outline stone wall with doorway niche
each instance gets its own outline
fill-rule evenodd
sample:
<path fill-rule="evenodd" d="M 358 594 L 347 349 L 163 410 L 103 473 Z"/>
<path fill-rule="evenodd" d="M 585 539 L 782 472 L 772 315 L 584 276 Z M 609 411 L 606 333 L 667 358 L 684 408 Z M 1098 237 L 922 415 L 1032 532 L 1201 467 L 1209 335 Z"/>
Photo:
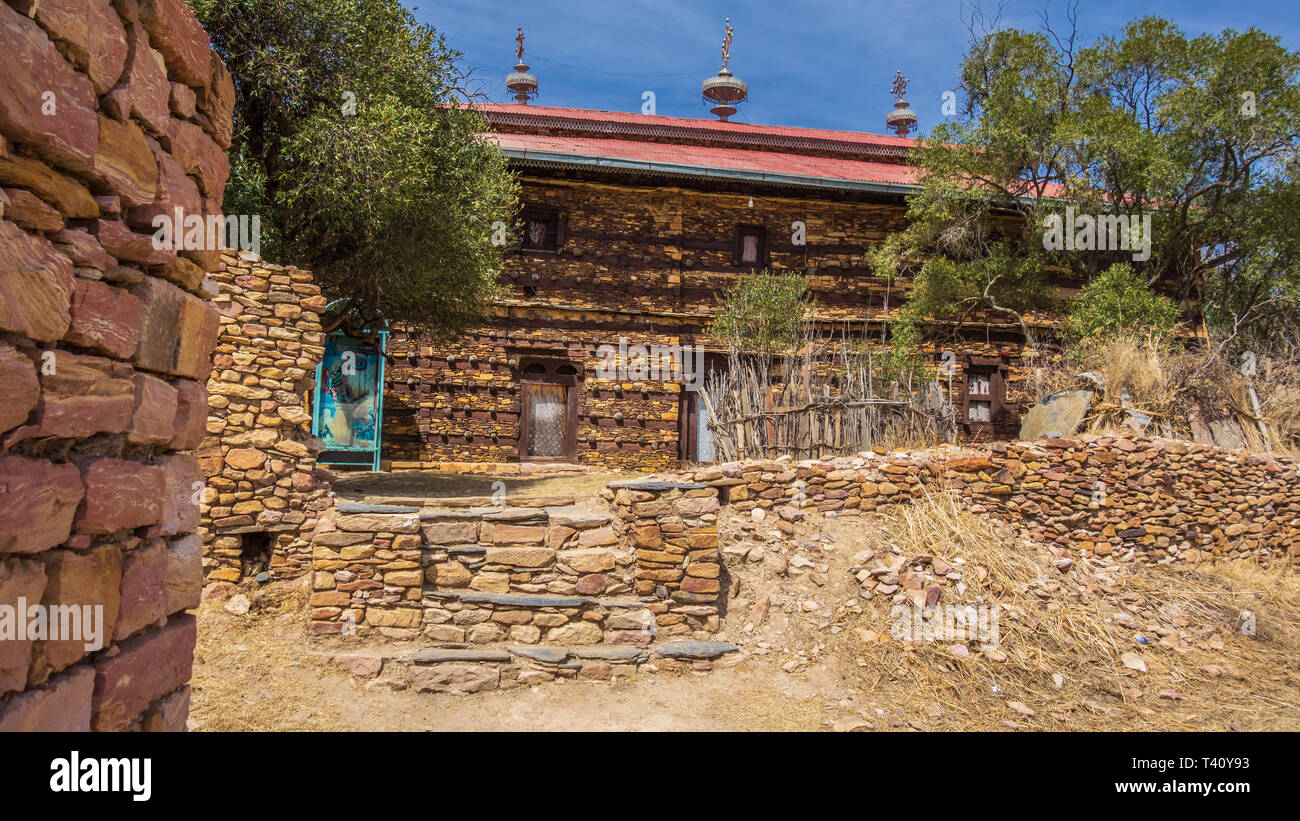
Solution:
<path fill-rule="evenodd" d="M 78 608 L 90 625 L 60 620 L 60 636 L 37 629 L 0 636 L 0 730 L 184 730 L 194 649 L 201 580 L 197 495 L 202 473 L 187 451 L 201 442 L 207 409 L 205 389 L 218 323 L 206 274 L 219 268 L 220 256 L 209 250 L 167 250 L 154 241 L 154 217 L 182 212 L 221 216 L 235 91 L 229 74 L 184 0 L 9 0 L 0 3 L 0 388 L 0 602 L 6 627 L 15 629 L 18 608 Z"/>
<path fill-rule="evenodd" d="M 253 253 L 224 254 L 225 270 L 212 276 L 218 291 L 214 299 L 220 318 L 219 337 L 207 386 L 210 407 L 206 424 L 207 436 L 195 454 L 206 478 L 202 509 L 203 563 L 207 580 L 231 584 L 266 572 L 265 578 L 293 578 L 310 570 L 310 538 L 321 510 L 331 504 L 323 474 L 315 469 L 319 445 L 311 435 L 310 401 L 317 366 L 324 353 L 320 316 L 326 304 L 309 271 L 267 263 Z"/>

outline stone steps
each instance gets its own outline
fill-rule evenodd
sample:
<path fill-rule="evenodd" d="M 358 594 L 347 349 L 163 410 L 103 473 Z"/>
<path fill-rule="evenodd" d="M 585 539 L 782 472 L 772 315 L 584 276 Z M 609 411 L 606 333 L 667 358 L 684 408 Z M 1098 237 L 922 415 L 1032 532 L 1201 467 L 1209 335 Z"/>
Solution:
<path fill-rule="evenodd" d="M 356 676 L 375 679 L 396 689 L 410 688 L 420 692 L 464 694 L 527 686 L 543 682 L 573 678 L 602 681 L 668 670 L 704 671 L 740 663 L 744 657 L 736 646 L 723 642 L 675 641 L 652 646 L 604 644 L 563 646 L 502 644 L 480 646 L 448 645 L 427 648 L 413 652 L 374 650 L 357 653 L 317 653 L 312 656 L 339 666 Z"/>

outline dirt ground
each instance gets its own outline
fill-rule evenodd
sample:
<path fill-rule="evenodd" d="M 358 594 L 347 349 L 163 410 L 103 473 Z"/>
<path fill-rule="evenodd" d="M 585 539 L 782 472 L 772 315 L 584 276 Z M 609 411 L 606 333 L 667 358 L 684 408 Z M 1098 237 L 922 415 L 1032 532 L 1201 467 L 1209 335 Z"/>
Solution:
<path fill-rule="evenodd" d="M 470 695 L 416 693 L 354 676 L 309 655 L 326 648 L 306 636 L 307 589 L 303 582 L 244 588 L 253 605 L 246 616 L 227 613 L 220 598 L 205 602 L 200 611 L 191 721 L 194 730 L 694 731 L 943 730 L 1300 730 L 1300 583 L 1292 570 L 1250 566 L 1184 568 L 1089 563 L 1062 570 L 1062 558 L 1005 542 L 996 543 L 997 558 L 980 553 L 977 539 L 934 531 L 920 536 L 935 552 L 985 562 L 992 572 L 984 590 L 967 574 L 974 592 L 998 591 L 1010 614 L 1002 619 L 1003 653 L 996 657 L 972 645 L 971 657 L 956 657 L 946 643 L 911 644 L 891 638 L 890 598 L 860 599 L 863 552 L 908 551 L 906 524 L 888 517 L 836 520 L 813 515 L 788 538 L 744 516 L 725 513 L 721 527 L 728 556 L 729 605 L 719 638 L 740 645 L 747 658 L 738 666 L 704 672 L 644 673 L 612 682 L 573 680 Z M 1237 627 L 1243 608 L 1251 609 L 1259 628 L 1247 637 Z M 1137 653 L 1146 670 L 1131 669 L 1122 661 Z M 941 510 L 924 516 L 926 528 L 942 519 Z M 358 636 L 357 640 L 357 653 L 378 646 Z"/>
<path fill-rule="evenodd" d="M 776 677 L 757 665 L 686 674 L 646 674 L 620 682 L 560 681 L 532 687 L 470 695 L 433 694 L 395 691 L 374 680 L 362 680 L 308 656 L 317 647 L 307 639 L 303 588 L 272 585 L 254 597 L 254 608 L 246 617 L 225 613 L 219 600 L 206 602 L 199 612 L 199 643 L 194 674 L 191 728 L 198 731 L 521 731 L 817 730 L 824 716 L 821 692 L 827 685 Z M 847 686 L 836 691 L 850 697 Z"/>

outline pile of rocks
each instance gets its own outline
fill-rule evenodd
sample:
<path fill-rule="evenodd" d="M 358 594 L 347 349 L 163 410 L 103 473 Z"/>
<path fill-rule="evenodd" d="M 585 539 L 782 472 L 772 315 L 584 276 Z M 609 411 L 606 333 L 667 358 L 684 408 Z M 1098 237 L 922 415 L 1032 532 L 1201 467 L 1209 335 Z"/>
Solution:
<path fill-rule="evenodd" d="M 312 437 L 309 397 L 324 350 L 320 316 L 326 304 L 309 271 L 266 263 L 250 252 L 224 255 L 225 270 L 212 276 L 220 291 L 214 300 L 220 313 L 219 343 L 213 357 L 213 372 L 207 386 L 210 402 L 206 439 L 195 452 L 207 481 L 203 496 L 204 567 L 209 581 L 232 583 L 263 571 L 276 578 L 293 578 L 310 570 L 310 540 L 320 512 L 330 505 L 325 484 L 318 482 L 315 470 L 319 442 Z"/>

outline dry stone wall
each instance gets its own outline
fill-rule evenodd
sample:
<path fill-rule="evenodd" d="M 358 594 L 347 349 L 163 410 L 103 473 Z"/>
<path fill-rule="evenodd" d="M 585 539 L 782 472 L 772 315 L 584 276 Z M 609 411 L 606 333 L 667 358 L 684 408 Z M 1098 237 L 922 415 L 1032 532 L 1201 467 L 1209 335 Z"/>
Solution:
<path fill-rule="evenodd" d="M 209 250 L 164 250 L 153 242 L 156 215 L 221 215 L 235 91 L 229 75 L 184 0 L 6 0 L 0 3 L 0 384 L 0 730 L 180 730 L 186 725 L 195 633 L 201 578 L 197 497 L 203 475 L 189 451 L 202 441 L 207 410 L 206 382 L 218 324 L 205 274 L 219 267 L 219 255 Z"/>
<path fill-rule="evenodd" d="M 605 510 L 552 507 L 425 508 L 346 503 L 324 520 L 313 544 L 312 632 L 317 635 L 365 635 L 453 644 L 648 645 L 672 639 L 707 641 L 719 628 L 719 608 L 725 606 L 726 578 L 720 551 L 717 514 L 726 505 L 738 511 L 763 510 L 788 537 L 809 511 L 838 515 L 909 503 L 927 492 L 953 491 L 973 510 L 1007 522 L 1040 544 L 1144 562 L 1300 554 L 1300 492 L 1296 491 L 1297 464 L 1290 458 L 1218 450 L 1192 443 L 1087 436 L 1078 440 L 1049 439 L 912 453 L 875 454 L 825 461 L 774 460 L 714 465 L 656 480 L 613 481 L 602 493 Z"/>
<path fill-rule="evenodd" d="M 207 437 L 195 454 L 207 480 L 202 509 L 205 573 L 208 580 L 232 583 L 264 572 L 277 578 L 292 578 L 310 570 L 310 536 L 316 527 L 319 511 L 330 504 L 327 485 L 319 481 L 315 463 L 320 444 L 311 435 L 310 392 L 324 351 L 320 317 L 326 303 L 309 271 L 266 263 L 250 252 L 225 255 L 225 270 L 212 276 L 220 291 L 214 300 L 220 315 L 219 341 L 213 357 L 213 373 L 207 385 L 210 408 L 206 424 Z"/>
<path fill-rule="evenodd" d="M 929 492 L 952 492 L 973 511 L 1003 520 L 1069 563 L 1061 549 L 1142 562 L 1300 555 L 1300 507 L 1295 460 L 1184 443 L 1108 437 L 1082 437 L 908 453 L 874 453 L 826 461 L 771 460 L 720 464 L 648 480 L 614 481 L 600 494 L 604 507 L 552 505 L 465 508 L 343 504 L 324 522 L 315 540 L 311 626 L 322 647 L 316 655 L 359 676 L 422 692 L 475 693 L 573 677 L 606 680 L 661 669 L 702 671 L 742 662 L 738 647 L 717 639 L 731 581 L 721 557 L 717 520 L 727 507 L 771 523 L 788 538 L 810 512 L 847 517 L 913 501 Z M 389 639 L 414 639 L 409 652 Z M 916 592 L 928 601 L 937 588 Z M 879 581 L 877 591 L 898 589 Z"/>
<path fill-rule="evenodd" d="M 865 454 L 857 458 L 793 463 L 789 460 L 722 464 L 680 474 L 677 479 L 719 488 L 723 504 L 742 510 L 765 507 L 778 513 L 777 525 L 788 533 L 804 511 L 874 510 L 889 504 L 905 503 L 930 490 L 948 489 L 963 499 L 973 510 L 1006 521 L 1038 543 L 1147 562 L 1180 559 L 1192 560 L 1300 555 L 1300 491 L 1297 487 L 1297 461 L 1291 457 L 1222 450 L 1194 443 L 1085 435 L 1077 439 L 1045 439 L 992 444 L 985 448 L 895 454 Z"/>
<path fill-rule="evenodd" d="M 385 638 L 480 644 L 501 642 L 587 645 L 606 642 L 646 645 L 654 638 L 654 613 L 632 593 L 637 571 L 635 554 L 619 545 L 609 514 L 572 507 L 502 507 L 451 509 L 344 503 L 323 523 L 314 541 L 312 632 L 317 635 L 377 633 Z"/>
<path fill-rule="evenodd" d="M 634 481 L 613 482 L 606 493 L 613 503 L 611 512 L 570 506 L 447 508 L 343 503 L 324 521 L 315 537 L 311 628 L 314 635 L 375 634 L 386 638 L 483 645 L 498 643 L 565 645 L 613 644 L 643 646 L 669 638 L 707 639 L 718 627 L 721 562 L 717 525 L 718 489 L 705 485 Z"/>

